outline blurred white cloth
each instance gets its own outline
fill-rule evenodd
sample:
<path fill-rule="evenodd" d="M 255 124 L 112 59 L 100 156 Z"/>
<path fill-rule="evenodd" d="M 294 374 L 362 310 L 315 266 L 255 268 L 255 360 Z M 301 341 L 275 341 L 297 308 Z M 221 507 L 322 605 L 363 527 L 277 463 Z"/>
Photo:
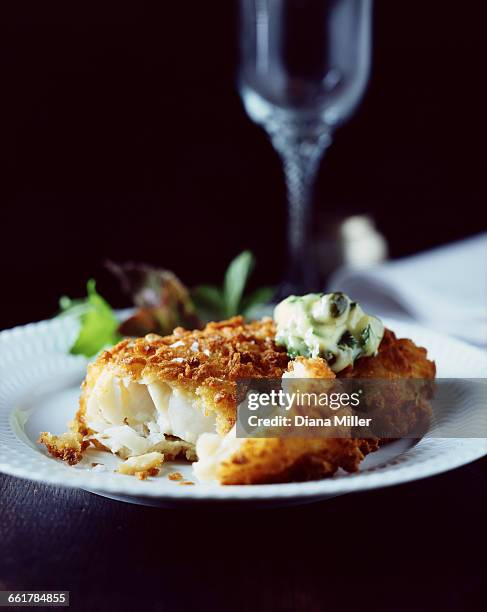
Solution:
<path fill-rule="evenodd" d="M 368 268 L 342 268 L 335 273 L 329 284 L 328 291 L 342 291 L 361 304 L 364 309 L 372 314 L 415 320 L 423 325 L 463 339 L 480 346 L 487 346 L 487 232 L 474 237 L 413 256 Z"/>

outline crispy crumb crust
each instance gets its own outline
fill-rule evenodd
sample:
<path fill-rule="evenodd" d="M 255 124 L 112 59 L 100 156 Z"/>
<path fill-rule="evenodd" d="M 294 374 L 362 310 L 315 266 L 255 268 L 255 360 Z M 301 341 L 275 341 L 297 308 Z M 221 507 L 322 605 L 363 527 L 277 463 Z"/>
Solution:
<path fill-rule="evenodd" d="M 172 472 L 168 474 L 168 479 L 172 481 L 182 481 L 183 479 L 183 477 L 181 473 L 179 472 Z"/>
<path fill-rule="evenodd" d="M 152 468 L 145 470 L 136 472 L 135 475 L 139 480 L 145 480 L 149 477 L 157 476 L 159 473 L 160 469 L 158 468 Z"/>
<path fill-rule="evenodd" d="M 41 432 L 38 441 L 39 444 L 44 444 L 51 455 L 66 462 L 70 465 L 75 465 L 81 460 L 83 451 L 89 446 L 89 442 L 83 440 L 83 435 L 76 431 L 70 431 L 58 436 L 52 434 L 48 432 Z"/>
<path fill-rule="evenodd" d="M 380 448 L 378 439 L 362 440 L 343 438 L 263 438 L 245 440 L 240 449 L 220 465 L 218 476 L 221 483 L 225 485 L 240 484 L 262 484 L 312 480 L 332 476 L 340 467 L 349 472 L 357 471 L 360 464 L 367 454 Z"/>
<path fill-rule="evenodd" d="M 364 378 L 387 379 L 404 378 L 433 379 L 436 374 L 436 367 L 434 362 L 427 359 L 427 352 L 425 348 L 416 346 L 410 339 L 398 339 L 392 330 L 385 329 L 383 338 L 379 346 L 378 353 L 375 357 L 364 357 L 356 360 L 354 365 L 350 366 L 338 373 L 337 378 Z"/>
<path fill-rule="evenodd" d="M 289 359 L 284 348 L 276 346 L 274 342 L 275 326 L 271 319 L 244 324 L 242 317 L 235 317 L 225 321 L 209 323 L 203 330 L 188 331 L 177 327 L 173 334 L 165 337 L 152 334 L 136 339 L 125 339 L 112 348 L 101 354 L 97 361 L 104 364 L 110 363 L 135 381 L 145 378 L 153 378 L 166 381 L 176 381 L 190 384 L 210 386 L 235 381 L 242 378 L 267 377 L 279 378 L 286 368 Z"/>
<path fill-rule="evenodd" d="M 157 452 L 151 452 L 137 457 L 133 457 L 126 460 L 117 468 L 116 472 L 126 475 L 134 475 L 141 480 L 145 480 L 151 476 L 155 476 L 159 474 L 160 468 L 165 459 L 164 454 Z"/>
<path fill-rule="evenodd" d="M 402 380 L 396 385 L 390 384 L 386 387 L 370 388 L 366 396 L 367 415 L 372 417 L 376 432 L 383 431 L 390 432 L 391 437 L 381 441 L 383 442 L 415 434 L 420 438 L 429 427 L 432 414 L 432 409 L 429 401 L 433 395 L 436 366 L 434 362 L 428 359 L 426 349 L 417 346 L 409 339 L 398 339 L 392 331 L 386 329 L 376 357 L 365 357 L 356 361 L 353 368 L 349 367 L 338 374 L 338 378 L 372 379 L 379 380 Z"/>
<path fill-rule="evenodd" d="M 334 379 L 335 375 L 324 359 L 320 358 L 307 358 L 299 356 L 290 361 L 287 368 L 287 372 L 294 373 L 299 373 L 298 366 L 304 366 L 306 373 L 306 377 L 320 379 Z"/>
<path fill-rule="evenodd" d="M 101 354 L 94 363 L 88 366 L 87 376 L 82 386 L 79 409 L 76 418 L 79 430 L 89 430 L 85 423 L 86 400 L 102 370 L 107 367 L 112 368 L 115 374 L 121 378 L 128 377 L 132 380 L 157 381 L 175 385 L 184 393 L 194 394 L 197 390 L 207 409 L 215 411 L 218 433 L 225 434 L 232 428 L 236 421 L 237 386 L 236 381 L 240 379 L 265 377 L 280 378 L 290 360 L 284 348 L 277 346 L 274 341 L 275 323 L 270 319 L 244 324 L 242 317 L 235 317 L 225 321 L 209 323 L 203 330 L 188 331 L 177 327 L 172 335 L 164 337 L 152 334 L 136 339 L 126 339 Z"/>

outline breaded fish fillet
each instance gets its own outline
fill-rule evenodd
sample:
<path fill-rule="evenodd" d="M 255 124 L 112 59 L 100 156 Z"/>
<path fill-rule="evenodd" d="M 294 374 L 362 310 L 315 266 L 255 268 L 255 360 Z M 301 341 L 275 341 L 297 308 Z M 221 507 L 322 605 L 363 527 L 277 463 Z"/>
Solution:
<path fill-rule="evenodd" d="M 203 432 L 215 432 L 222 436 L 231 430 L 236 420 L 236 380 L 243 378 L 265 377 L 279 378 L 286 369 L 289 358 L 284 350 L 274 344 L 274 325 L 271 319 L 244 325 L 241 316 L 226 321 L 208 324 L 204 330 L 187 331 L 177 327 L 172 335 L 164 337 L 150 334 L 143 338 L 124 340 L 111 349 L 102 353 L 93 364 L 89 364 L 87 375 L 82 387 L 79 408 L 71 433 L 57 438 L 46 433 L 41 434 L 41 442 L 45 443 L 50 453 L 73 464 L 80 460 L 87 439 L 98 447 L 109 450 L 125 458 L 155 451 L 164 452 L 166 459 L 182 455 L 195 460 L 194 443 Z"/>
<path fill-rule="evenodd" d="M 308 359 L 300 357 L 291 361 L 284 349 L 275 345 L 275 326 L 271 319 L 245 324 L 240 316 L 226 321 L 208 324 L 204 330 L 190 331 L 177 328 L 172 335 L 165 337 L 150 334 L 144 338 L 124 340 L 98 357 L 89 367 L 82 389 L 79 408 L 71 433 L 58 437 L 43 433 L 40 439 L 52 454 L 73 463 L 79 460 L 87 442 L 108 450 L 125 459 L 153 452 L 162 452 L 167 460 L 183 455 L 190 460 L 198 459 L 194 466 L 197 478 L 228 484 L 251 484 L 320 478 L 334 474 L 340 467 L 354 472 L 366 454 L 378 448 L 378 439 L 330 438 L 277 438 L 248 439 L 236 438 L 237 380 L 249 378 L 335 378 L 334 374 L 322 358 Z M 374 369 L 380 368 L 382 377 L 425 375 L 434 376 L 434 366 L 426 358 L 426 352 L 409 341 L 396 340 L 392 332 L 388 332 L 377 357 L 364 358 L 355 363 L 369 362 L 356 370 L 360 377 L 377 376 Z M 354 369 L 349 368 L 343 376 L 354 376 Z M 70 436 L 77 442 L 70 444 Z"/>

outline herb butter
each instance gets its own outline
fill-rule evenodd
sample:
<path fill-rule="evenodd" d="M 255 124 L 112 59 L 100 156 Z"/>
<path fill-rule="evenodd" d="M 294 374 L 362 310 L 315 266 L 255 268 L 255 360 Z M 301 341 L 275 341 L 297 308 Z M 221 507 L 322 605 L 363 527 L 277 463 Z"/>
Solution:
<path fill-rule="evenodd" d="M 366 314 L 357 302 L 352 302 L 346 294 L 337 292 L 329 294 L 309 294 L 302 296 L 290 296 L 278 304 L 274 311 L 274 319 L 277 325 L 276 344 L 286 346 L 289 356 L 323 357 L 334 372 L 338 372 L 351 365 L 360 357 L 375 356 L 384 333 L 384 327 L 380 319 Z"/>

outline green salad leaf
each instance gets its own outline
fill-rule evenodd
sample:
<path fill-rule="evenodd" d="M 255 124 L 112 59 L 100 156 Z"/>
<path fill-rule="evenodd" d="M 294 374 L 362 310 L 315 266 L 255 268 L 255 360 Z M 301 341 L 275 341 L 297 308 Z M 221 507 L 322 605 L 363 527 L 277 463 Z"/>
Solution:
<path fill-rule="evenodd" d="M 273 287 L 262 287 L 247 296 L 244 295 L 246 285 L 255 265 L 255 258 L 250 251 L 245 250 L 232 260 L 225 273 L 223 287 L 207 285 L 201 285 L 194 288 L 191 293 L 192 299 L 201 314 L 207 319 L 217 319 L 228 318 L 239 314 L 247 315 L 255 306 L 269 302 L 275 292 Z"/>
<path fill-rule="evenodd" d="M 228 267 L 224 278 L 223 293 L 225 314 L 228 318 L 238 314 L 240 302 L 248 279 L 252 271 L 255 264 L 255 259 L 253 255 L 250 251 L 246 250 L 241 253 L 232 261 Z"/>
<path fill-rule="evenodd" d="M 91 357 L 95 355 L 106 346 L 110 346 L 116 343 L 122 338 L 118 331 L 119 323 L 110 305 L 96 290 L 96 284 L 94 279 L 90 279 L 87 284 L 87 297 L 83 299 L 72 300 L 66 296 L 60 298 L 61 317 L 67 315 L 79 317 L 81 325 L 78 336 L 70 350 L 71 354 Z"/>
<path fill-rule="evenodd" d="M 189 291 L 172 272 L 141 264 L 130 263 L 121 265 L 110 262 L 109 268 L 119 279 L 123 288 L 130 296 L 136 308 L 130 316 L 120 323 L 110 305 L 96 290 L 95 279 L 90 279 L 87 284 L 87 298 L 73 299 L 66 296 L 61 297 L 59 302 L 61 313 L 57 316 L 73 316 L 80 320 L 80 333 L 70 349 L 71 354 L 92 357 L 106 347 L 114 345 L 125 336 L 140 336 L 152 332 L 163 335 L 170 334 L 178 324 L 189 329 L 204 327 L 204 320 L 217 320 L 234 316 L 238 314 L 252 316 L 255 307 L 269 302 L 274 293 L 273 287 L 262 287 L 245 296 L 245 287 L 255 264 L 253 253 L 247 250 L 239 254 L 230 264 L 225 274 L 223 286 L 201 285 Z"/>

